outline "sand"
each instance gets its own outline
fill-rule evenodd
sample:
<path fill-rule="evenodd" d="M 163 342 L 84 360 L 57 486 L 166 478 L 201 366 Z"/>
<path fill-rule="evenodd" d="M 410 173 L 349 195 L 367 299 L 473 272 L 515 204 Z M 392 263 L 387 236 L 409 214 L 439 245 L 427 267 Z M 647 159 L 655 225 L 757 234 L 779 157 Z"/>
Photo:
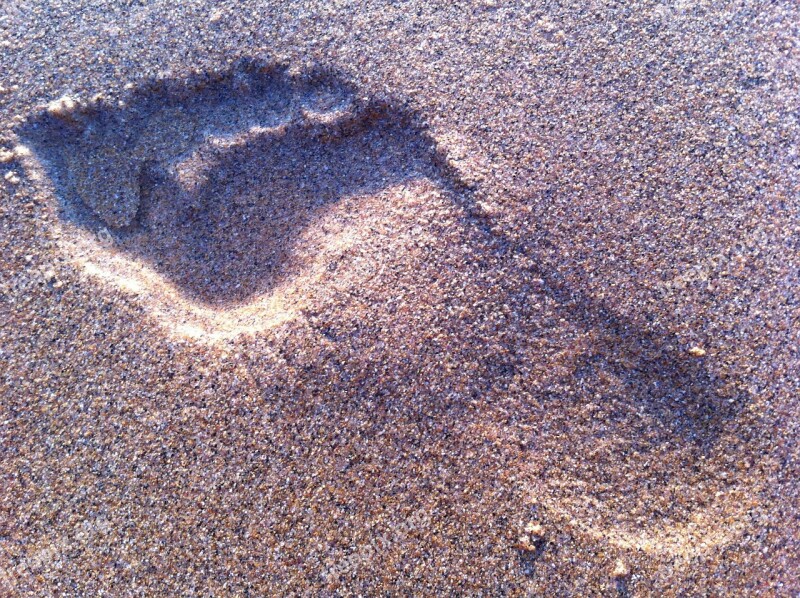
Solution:
<path fill-rule="evenodd" d="M 2 3 L 0 10 L 0 596 L 508 595 L 621 596 L 733 595 L 794 596 L 800 592 L 798 521 L 798 353 L 800 8 L 793 2 L 536 3 L 476 2 L 55 2 Z"/>

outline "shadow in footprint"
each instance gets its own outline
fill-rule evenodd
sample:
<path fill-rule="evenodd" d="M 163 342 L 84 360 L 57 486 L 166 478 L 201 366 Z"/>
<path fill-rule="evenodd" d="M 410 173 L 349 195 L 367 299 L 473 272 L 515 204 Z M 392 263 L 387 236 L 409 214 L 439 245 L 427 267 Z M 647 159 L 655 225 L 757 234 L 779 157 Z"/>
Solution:
<path fill-rule="evenodd" d="M 79 105 L 64 99 L 30 122 L 21 133 L 44 159 L 60 194 L 63 218 L 95 232 L 108 229 L 119 250 L 148 264 L 194 301 L 207 306 L 222 307 L 246 303 L 303 267 L 295 262 L 295 243 L 322 209 L 348 197 L 380 192 L 405 181 L 422 177 L 439 178 L 431 155 L 434 145 L 411 121 L 410 115 L 378 102 L 357 102 L 348 86 L 326 71 L 291 76 L 285 68 L 241 60 L 228 73 L 199 75 L 185 82 L 155 81 L 138 88 L 121 106 Z"/>
<path fill-rule="evenodd" d="M 347 197 L 376 193 L 404 181 L 424 176 L 422 167 L 414 168 L 415 159 L 425 148 L 387 112 L 371 107 L 326 124 L 300 121 L 269 130 L 247 133 L 228 146 L 204 146 L 170 170 L 156 162 L 147 163 L 141 173 L 141 203 L 135 227 L 119 235 L 120 246 L 145 261 L 194 299 L 208 305 L 238 304 L 265 292 L 295 270 L 295 240 L 321 210 Z"/>
<path fill-rule="evenodd" d="M 526 264 L 527 279 L 537 281 L 530 292 L 544 294 L 552 299 L 565 320 L 592 334 L 591 346 L 582 348 L 574 363 L 573 379 L 567 396 L 561 391 L 549 393 L 552 403 L 576 400 L 586 402 L 604 401 L 615 408 L 602 411 L 612 414 L 606 425 L 626 422 L 621 428 L 638 435 L 631 444 L 640 453 L 641 463 L 647 463 L 649 450 L 679 438 L 686 443 L 695 457 L 700 457 L 712 449 L 727 423 L 735 419 L 752 400 L 744 380 L 730 374 L 724 377 L 709 369 L 710 359 L 692 354 L 681 338 L 657 325 L 649 326 L 617 312 L 607 303 L 565 279 L 551 256 L 563 253 L 545 230 L 532 231 L 529 237 L 521 239 L 491 227 L 491 221 L 477 208 L 480 190 L 460 190 L 460 202 L 486 232 L 487 254 L 505 256 L 505 263 Z M 526 353 L 512 334 L 505 350 L 487 356 L 485 362 L 487 384 L 506 383 L 526 366 L 520 361 Z M 520 294 L 517 281 L 511 280 L 512 289 L 496 291 L 510 307 L 513 302 L 520 321 L 525 322 L 531 303 L 527 294 Z M 613 377 L 616 388 L 609 388 L 607 381 Z"/>
<path fill-rule="evenodd" d="M 544 282 L 544 291 L 556 300 L 569 319 L 594 332 L 595 344 L 578 360 L 575 377 L 591 382 L 602 372 L 611 374 L 623 385 L 624 391 L 619 399 L 633 407 L 643 407 L 646 415 L 662 424 L 667 434 L 682 437 L 701 449 L 710 447 L 721 432 L 725 422 L 735 417 L 750 400 L 748 394 L 735 385 L 709 370 L 707 360 L 690 353 L 684 343 L 675 335 L 657 327 L 646 328 L 632 319 L 617 313 L 603 301 L 569 285 L 554 272 L 535 266 L 534 271 Z M 552 248 L 552 243 L 545 236 L 538 241 L 541 247 L 518 249 L 529 255 L 537 255 L 545 248 Z"/>

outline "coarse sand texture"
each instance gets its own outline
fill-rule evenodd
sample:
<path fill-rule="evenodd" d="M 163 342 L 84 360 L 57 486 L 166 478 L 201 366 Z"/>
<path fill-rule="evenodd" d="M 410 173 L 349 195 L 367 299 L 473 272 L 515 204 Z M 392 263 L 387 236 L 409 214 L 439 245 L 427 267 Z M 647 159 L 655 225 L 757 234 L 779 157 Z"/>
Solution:
<path fill-rule="evenodd" d="M 800 596 L 800 112 L 800 4 L 786 0 L 497 1 L 487 0 L 229 0 L 0 0 L 0 596 Z"/>

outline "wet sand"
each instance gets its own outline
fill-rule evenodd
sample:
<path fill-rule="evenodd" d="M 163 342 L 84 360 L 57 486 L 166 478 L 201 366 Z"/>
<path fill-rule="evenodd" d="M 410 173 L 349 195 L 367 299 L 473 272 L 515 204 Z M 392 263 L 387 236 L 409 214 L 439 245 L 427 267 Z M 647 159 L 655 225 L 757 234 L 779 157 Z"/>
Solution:
<path fill-rule="evenodd" d="M 85 595 L 709 595 L 792 596 L 798 594 L 798 309 L 800 8 L 791 2 L 586 4 L 434 3 L 266 3 L 2 3 L 0 14 L 0 592 L 2 596 Z"/>

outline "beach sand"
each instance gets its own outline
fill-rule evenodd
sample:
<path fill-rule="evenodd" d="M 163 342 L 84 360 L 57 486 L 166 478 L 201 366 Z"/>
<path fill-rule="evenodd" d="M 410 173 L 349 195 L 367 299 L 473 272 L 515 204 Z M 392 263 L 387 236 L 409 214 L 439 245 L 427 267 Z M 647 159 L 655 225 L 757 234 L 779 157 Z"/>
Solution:
<path fill-rule="evenodd" d="M 800 591 L 798 446 L 800 227 L 800 6 L 792 2 L 313 2 L 4 2 L 0 17 L 0 596 L 256 596 L 269 595 L 796 596 Z"/>

